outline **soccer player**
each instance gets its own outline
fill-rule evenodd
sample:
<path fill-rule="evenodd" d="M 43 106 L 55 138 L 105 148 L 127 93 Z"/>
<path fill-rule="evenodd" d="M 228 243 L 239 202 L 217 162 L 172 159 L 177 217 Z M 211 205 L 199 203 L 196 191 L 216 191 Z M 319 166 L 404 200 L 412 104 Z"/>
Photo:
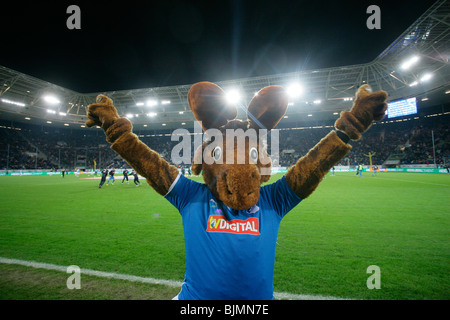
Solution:
<path fill-rule="evenodd" d="M 373 172 L 372 176 L 377 176 L 377 173 L 378 167 L 376 166 L 373 167 Z"/>
<path fill-rule="evenodd" d="M 100 185 L 99 183 L 99 188 L 101 188 L 105 182 L 108 174 L 108 170 L 107 169 L 103 169 L 102 171 L 102 175 Z"/>
<path fill-rule="evenodd" d="M 123 184 L 126 178 L 127 184 L 129 184 L 128 175 L 128 171 L 126 168 L 123 172 L 124 179 L 123 177 L 122 184 Z"/>
<path fill-rule="evenodd" d="M 134 169 L 131 174 L 134 176 L 134 182 L 137 188 L 140 184 L 140 183 L 137 172 Z"/>
<path fill-rule="evenodd" d="M 110 176 L 108 182 L 107 180 L 107 185 L 109 185 L 109 183 L 112 179 L 111 185 L 113 185 L 115 181 L 115 176 L 114 178 L 115 170 L 116 169 L 112 169 L 109 173 Z"/>

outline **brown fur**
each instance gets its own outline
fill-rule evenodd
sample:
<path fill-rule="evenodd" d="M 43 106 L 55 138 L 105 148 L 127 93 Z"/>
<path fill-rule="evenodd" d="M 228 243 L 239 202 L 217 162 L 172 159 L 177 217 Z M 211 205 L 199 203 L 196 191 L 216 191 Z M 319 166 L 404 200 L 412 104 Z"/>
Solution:
<path fill-rule="evenodd" d="M 205 148 L 212 152 L 216 145 L 216 141 L 206 141 L 197 151 L 194 158 L 193 173 L 198 175 L 202 170 L 205 183 L 215 196 L 231 208 L 239 210 L 247 209 L 256 204 L 259 198 L 260 184 L 269 180 L 270 175 L 264 174 L 263 169 L 271 166 L 270 159 L 265 148 L 256 141 L 245 139 L 245 151 L 238 150 L 238 144 L 235 138 L 234 144 L 228 144 L 224 135 L 221 161 L 208 164 L 205 157 L 212 159 L 212 153 L 205 154 Z M 226 129 L 239 129 L 248 130 L 249 122 L 235 120 L 230 122 L 225 126 L 220 129 L 225 136 Z M 251 160 L 249 154 L 251 144 L 256 147 L 260 156 L 256 163 Z M 233 161 L 232 165 L 226 163 L 227 157 L 231 154 Z"/>
<path fill-rule="evenodd" d="M 260 184 L 269 180 L 270 174 L 263 174 L 262 169 L 271 167 L 270 161 L 262 165 L 260 156 L 256 163 L 250 160 L 249 153 L 251 145 L 255 145 L 263 160 L 269 160 L 267 152 L 258 142 L 246 139 L 244 151 L 238 149 L 238 144 L 229 145 L 224 137 L 222 152 L 223 163 L 206 163 L 207 158 L 211 159 L 216 141 L 206 141 L 195 153 L 192 169 L 195 175 L 202 172 L 205 183 L 215 196 L 226 205 L 234 209 L 248 209 L 259 201 Z M 247 121 L 234 120 L 237 114 L 236 108 L 225 104 L 224 91 L 216 85 L 208 82 L 202 82 L 193 86 L 188 95 L 189 104 L 196 119 L 202 122 L 203 129 L 218 128 L 224 135 L 227 129 L 242 129 L 243 135 L 247 129 L 265 129 L 269 131 L 275 127 L 286 112 L 288 100 L 285 92 L 281 87 L 272 86 L 262 89 L 249 104 Z M 108 140 L 112 144 L 111 148 L 130 164 L 139 174 L 145 177 L 150 185 L 161 195 L 165 195 L 178 175 L 177 168 L 170 165 L 156 153 L 139 140 L 132 132 L 132 125 L 128 119 L 119 117 L 111 99 L 99 94 L 96 104 L 89 106 L 88 111 L 89 121 L 85 124 L 89 127 L 97 125 L 104 129 Z M 314 191 L 329 169 L 341 160 L 351 148 L 333 130 L 293 166 L 286 174 L 286 179 L 289 185 L 299 197 L 306 198 Z M 373 120 L 382 120 L 386 107 L 387 92 L 382 91 L 371 93 L 368 86 L 364 85 L 357 92 L 351 112 L 344 111 L 334 125 L 355 141 L 371 126 Z M 231 155 L 234 160 L 234 164 L 226 164 L 227 155 Z M 242 160 L 242 164 L 238 164 L 238 160 Z"/>
<path fill-rule="evenodd" d="M 250 103 L 248 109 L 248 118 L 251 128 L 264 129 L 270 130 L 275 128 L 286 112 L 288 104 L 288 97 L 284 89 L 279 86 L 271 86 L 261 89 Z"/>
<path fill-rule="evenodd" d="M 88 116 L 90 120 L 86 121 L 86 126 L 89 128 L 97 125 L 101 127 L 106 131 L 113 123 L 119 116 L 115 108 L 111 99 L 103 95 L 99 95 L 97 98 L 97 103 L 89 106 L 88 111 Z"/>
<path fill-rule="evenodd" d="M 208 82 L 202 82 L 193 86 L 188 95 L 191 110 L 198 121 L 202 121 L 202 126 L 204 130 L 215 128 L 220 129 L 223 135 L 222 163 L 207 164 L 204 157 L 212 157 L 212 154 L 205 154 L 205 150 L 213 152 L 215 141 L 207 141 L 195 152 L 193 164 L 193 174 L 199 174 L 202 170 L 205 183 L 215 196 L 230 208 L 241 210 L 250 208 L 258 202 L 261 183 L 269 180 L 271 174 L 265 174 L 262 169 L 271 167 L 270 159 L 264 147 L 259 145 L 259 141 L 249 141 L 247 138 L 244 150 L 239 150 L 236 140 L 233 145 L 228 145 L 226 135 L 227 129 L 242 129 L 243 135 L 250 129 L 259 134 L 259 129 L 265 129 L 266 133 L 274 128 L 285 114 L 288 102 L 286 92 L 280 86 L 272 86 L 262 89 L 251 101 L 248 108 L 248 117 L 247 121 L 234 120 L 237 114 L 236 108 L 225 104 L 225 96 L 223 90 L 216 85 Z M 256 163 L 249 160 L 250 144 L 257 148 L 259 157 Z M 225 162 L 229 153 L 234 160 L 232 164 Z"/>
<path fill-rule="evenodd" d="M 123 158 L 132 167 L 142 176 L 145 177 L 149 185 L 155 189 L 158 193 L 164 196 L 168 193 L 169 189 L 179 173 L 177 168 L 166 161 L 156 152 L 152 150 L 146 145 L 138 139 L 136 135 L 130 132 L 126 132 L 112 144 L 111 148 Z"/>
<path fill-rule="evenodd" d="M 218 128 L 227 124 L 228 121 L 236 118 L 237 114 L 237 109 L 233 106 L 227 105 L 225 97 L 225 93 L 218 85 L 208 82 L 200 82 L 192 86 L 188 94 L 188 101 L 195 118 L 202 123 L 202 126 L 205 131 L 210 128 Z"/>
<path fill-rule="evenodd" d="M 135 169 L 137 173 L 146 178 L 147 182 L 161 195 L 166 195 L 170 187 L 178 174 L 178 169 L 174 166 L 169 165 L 165 160 L 160 157 L 158 153 L 152 150 L 146 145 L 140 141 L 138 137 L 132 133 L 132 124 L 128 119 L 119 117 L 111 99 L 101 95 L 97 99 L 97 103 L 88 107 L 88 117 L 91 119 L 85 124 L 91 127 L 96 125 L 100 126 L 104 129 L 108 142 L 112 143 L 111 148 L 130 164 L 129 165 Z"/>
<path fill-rule="evenodd" d="M 318 185 L 333 166 L 337 163 L 351 150 L 351 146 L 345 143 L 339 138 L 335 132 L 331 132 L 324 138 L 293 166 L 288 171 L 286 174 L 286 179 L 289 185 L 301 199 L 305 199 L 316 189 Z"/>
<path fill-rule="evenodd" d="M 388 95 L 386 91 L 380 91 L 372 94 L 369 85 L 363 85 L 358 89 L 352 109 L 349 111 L 343 111 L 340 118 L 336 121 L 335 126 L 336 128 L 345 132 L 353 140 L 358 140 L 361 138 L 361 134 L 369 129 L 373 121 L 379 121 L 384 117 L 387 106 L 385 102 Z"/>

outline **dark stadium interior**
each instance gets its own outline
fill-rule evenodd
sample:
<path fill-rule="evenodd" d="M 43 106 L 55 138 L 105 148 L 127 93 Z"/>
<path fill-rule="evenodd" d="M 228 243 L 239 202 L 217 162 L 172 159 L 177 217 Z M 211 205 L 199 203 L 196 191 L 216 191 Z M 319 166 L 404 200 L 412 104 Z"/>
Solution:
<path fill-rule="evenodd" d="M 177 1 L 144 7 L 151 21 L 136 15 L 130 6 L 121 16 L 114 5 L 104 9 L 93 4 L 83 6 L 83 27 L 77 34 L 56 27 L 68 17 L 54 15 L 67 7 L 63 2 L 57 5 L 34 5 L 24 11 L 24 26 L 33 25 L 44 12 L 49 25 L 29 31 L 27 36 L 33 45 L 40 44 L 42 49 L 36 56 L 41 62 L 27 58 L 26 41 L 13 46 L 16 37 L 7 32 L 1 42 L 11 47 L 0 58 L 0 170 L 35 169 L 74 169 L 78 167 L 92 168 L 95 159 L 97 168 L 126 165 L 110 148 L 101 129 L 85 129 L 87 107 L 101 93 L 111 97 L 120 115 L 131 119 L 135 134 L 170 161 L 171 148 L 178 142 L 171 141 L 171 133 L 179 127 L 193 132 L 194 119 L 187 103 L 187 93 L 194 82 L 206 80 L 215 81 L 225 89 L 238 88 L 243 96 L 237 118 L 244 119 L 246 106 L 257 91 L 268 85 L 276 84 L 288 87 L 294 81 L 299 81 L 304 88 L 301 96 L 292 100 L 285 117 L 278 126 L 280 134 L 279 166 L 290 166 L 331 130 L 341 111 L 349 109 L 356 90 L 363 84 L 370 84 L 373 90 L 386 90 L 389 94 L 388 102 L 415 97 L 417 102 L 417 114 L 387 119 L 374 125 L 361 141 L 353 142 L 353 149 L 341 165 L 369 164 L 365 153 L 374 152 L 373 162 L 378 165 L 391 166 L 410 164 L 426 164 L 447 165 L 449 153 L 450 76 L 448 51 L 450 36 L 448 20 L 450 9 L 448 1 L 439 0 L 408 5 L 408 14 L 403 10 L 406 2 L 380 3 L 383 15 L 381 30 L 368 30 L 366 23 L 368 2 L 340 5 L 328 3 L 328 9 L 335 9 L 332 14 L 324 14 L 320 4 L 297 4 L 279 9 L 280 5 L 262 1 L 259 8 L 237 1 L 224 2 L 223 6 L 204 6 L 202 0 L 195 5 Z M 128 60 L 136 58 L 130 51 L 140 49 L 142 55 L 160 61 L 171 61 L 174 55 L 170 49 L 162 57 L 154 55 L 172 47 L 166 43 L 173 40 L 192 57 L 196 45 L 219 38 L 223 39 L 221 54 L 209 44 L 209 57 L 204 53 L 197 57 L 201 62 L 178 62 L 165 69 L 168 63 L 146 69 L 149 65 L 141 63 L 138 69 Z M 127 45 L 114 46 L 113 57 L 99 64 L 99 54 L 105 54 L 105 48 L 88 51 L 100 36 L 116 36 Z M 179 36 L 192 34 L 195 24 L 180 34 L 172 34 L 191 16 L 203 21 L 201 36 L 187 43 Z M 109 30 L 105 25 L 96 23 L 94 12 L 101 9 L 103 13 L 122 18 Z M 204 61 L 204 66 L 186 76 L 174 70 L 173 65 L 185 68 L 198 65 Z M 292 50 L 292 55 L 281 68 L 278 62 L 283 56 L 281 48 Z M 262 43 L 269 44 L 263 56 L 249 52 Z M 420 59 L 412 68 L 402 68 L 411 56 Z M 17 22 L 12 13 L 1 22 L 13 27 Z M 221 17 L 214 21 L 209 10 L 216 10 L 220 7 Z M 139 27 L 151 24 L 158 28 L 149 33 Z M 91 92 L 105 87 L 112 86 L 111 91 Z M 44 39 L 38 34 L 42 29 L 49 37 Z M 49 93 L 57 103 L 45 101 Z M 71 53 L 61 61 L 61 51 Z M 352 32 L 352 37 L 335 37 Z M 309 18 L 308 12 L 322 12 Z M 211 67 L 212 58 L 219 61 Z M 68 41 L 55 41 L 60 36 Z M 72 49 L 72 40 L 79 44 Z M 150 105 L 150 99 L 156 99 L 154 105 Z M 320 47 L 327 42 L 329 49 Z M 330 27 L 335 22 L 336 30 Z M 205 26 L 215 26 L 210 30 Z"/>

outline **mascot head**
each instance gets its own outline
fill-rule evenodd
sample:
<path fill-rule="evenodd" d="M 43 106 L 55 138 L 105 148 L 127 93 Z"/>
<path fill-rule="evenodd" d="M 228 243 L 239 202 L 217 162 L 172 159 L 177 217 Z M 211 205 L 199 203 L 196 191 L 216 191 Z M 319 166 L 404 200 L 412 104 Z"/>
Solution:
<path fill-rule="evenodd" d="M 193 85 L 188 94 L 189 105 L 195 117 L 209 138 L 195 152 L 192 170 L 195 175 L 202 173 L 205 183 L 215 196 L 226 205 L 231 208 L 239 210 L 249 209 L 258 202 L 261 184 L 270 180 L 271 162 L 265 146 L 262 142 L 265 135 L 276 126 L 283 117 L 287 109 L 288 99 L 285 90 L 279 86 L 269 86 L 259 91 L 252 100 L 247 109 L 247 121 L 236 120 L 237 114 L 237 107 L 226 103 L 225 92 L 217 85 L 207 82 L 202 82 Z"/>

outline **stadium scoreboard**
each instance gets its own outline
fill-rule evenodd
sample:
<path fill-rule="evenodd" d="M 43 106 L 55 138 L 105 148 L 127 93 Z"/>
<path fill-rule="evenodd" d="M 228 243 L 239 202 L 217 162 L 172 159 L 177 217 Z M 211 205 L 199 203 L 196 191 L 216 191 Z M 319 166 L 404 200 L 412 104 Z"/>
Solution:
<path fill-rule="evenodd" d="M 387 112 L 388 118 L 391 118 L 415 114 L 417 113 L 417 108 L 416 97 L 412 97 L 414 98 L 405 99 L 392 102 L 388 103 Z"/>

